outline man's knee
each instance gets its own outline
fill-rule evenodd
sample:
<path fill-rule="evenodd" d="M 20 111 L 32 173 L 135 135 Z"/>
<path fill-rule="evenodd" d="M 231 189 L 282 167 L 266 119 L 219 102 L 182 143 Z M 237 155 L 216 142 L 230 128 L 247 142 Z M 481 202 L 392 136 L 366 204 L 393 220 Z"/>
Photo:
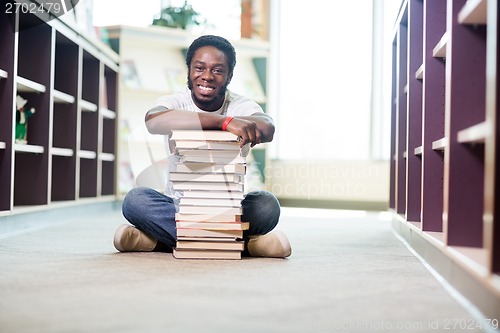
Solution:
<path fill-rule="evenodd" d="M 130 189 L 125 196 L 123 200 L 122 207 L 122 212 L 125 217 L 128 217 L 142 207 L 144 207 L 146 201 L 149 196 L 148 193 L 151 189 L 143 187 L 138 187 Z"/>
<path fill-rule="evenodd" d="M 257 191 L 249 192 L 245 197 L 242 204 L 244 210 L 244 214 L 248 214 L 253 215 L 257 214 L 261 216 L 265 216 L 274 220 L 278 220 L 280 213 L 280 204 L 277 198 L 270 192 L 261 190 L 263 191 Z"/>

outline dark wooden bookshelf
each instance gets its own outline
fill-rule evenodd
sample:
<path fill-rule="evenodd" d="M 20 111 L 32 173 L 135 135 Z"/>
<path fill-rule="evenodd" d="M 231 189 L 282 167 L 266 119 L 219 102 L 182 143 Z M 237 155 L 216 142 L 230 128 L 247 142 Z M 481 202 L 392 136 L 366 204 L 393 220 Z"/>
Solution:
<path fill-rule="evenodd" d="M 474 302 L 487 317 L 496 318 L 500 315 L 500 287 L 496 282 L 500 268 L 500 234 L 498 224 L 499 193 L 500 187 L 497 162 L 500 155 L 498 137 L 497 103 L 498 89 L 497 83 L 498 7 L 496 1 L 482 0 L 450 0 L 446 1 L 404 0 L 394 30 L 392 88 L 392 118 L 390 207 L 394 214 L 393 225 L 437 271 Z M 478 289 L 485 293 L 490 299 L 483 300 L 477 297 Z"/>
<path fill-rule="evenodd" d="M 114 200 L 116 192 L 116 156 L 117 89 L 119 62 L 119 56 L 107 46 L 93 37 L 89 37 L 67 20 L 55 19 L 45 23 L 37 16 L 27 13 L 18 13 L 15 19 L 16 25 L 14 30 L 5 13 L 0 13 L 0 118 L 0 183 L 2 187 L 0 194 L 0 215 L 6 215 L 31 209 L 45 209 L 59 202 L 79 204 L 80 199 L 102 201 Z M 27 144 L 15 142 L 15 121 L 16 99 L 18 95 L 27 100 L 26 107 L 35 109 L 35 113 L 28 119 Z"/>
<path fill-rule="evenodd" d="M 0 192 L 0 211 L 8 211 L 11 207 L 12 195 L 11 191 L 12 177 L 12 150 L 13 130 L 12 125 L 13 121 L 14 99 L 14 67 L 15 35 L 9 23 L 9 19 L 4 12 L 0 12 L 0 34 L 2 42 L 2 47 L 0 47 L 0 120 L 0 150 L 0 183 L 4 187 Z"/>

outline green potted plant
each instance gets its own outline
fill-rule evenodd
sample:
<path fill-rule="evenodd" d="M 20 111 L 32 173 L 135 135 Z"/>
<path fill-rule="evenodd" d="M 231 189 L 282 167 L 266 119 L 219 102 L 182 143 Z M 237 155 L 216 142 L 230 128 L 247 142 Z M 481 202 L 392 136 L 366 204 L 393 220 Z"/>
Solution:
<path fill-rule="evenodd" d="M 161 10 L 159 18 L 155 18 L 152 23 L 153 25 L 162 26 L 187 30 L 189 26 L 202 24 L 204 21 L 199 13 L 193 9 L 193 7 L 185 0 L 182 7 L 167 7 Z"/>

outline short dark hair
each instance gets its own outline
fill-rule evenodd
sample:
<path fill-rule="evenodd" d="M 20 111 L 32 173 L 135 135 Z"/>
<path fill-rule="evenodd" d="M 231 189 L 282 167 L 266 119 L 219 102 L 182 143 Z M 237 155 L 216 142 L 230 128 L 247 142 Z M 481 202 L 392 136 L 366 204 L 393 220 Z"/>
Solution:
<path fill-rule="evenodd" d="M 205 46 L 212 46 L 222 51 L 226 56 L 228 60 L 229 72 L 232 73 L 236 64 L 236 53 L 234 48 L 232 44 L 226 39 L 222 37 L 213 35 L 203 35 L 194 40 L 188 49 L 186 56 L 186 64 L 189 69 L 194 54 L 198 48 Z"/>

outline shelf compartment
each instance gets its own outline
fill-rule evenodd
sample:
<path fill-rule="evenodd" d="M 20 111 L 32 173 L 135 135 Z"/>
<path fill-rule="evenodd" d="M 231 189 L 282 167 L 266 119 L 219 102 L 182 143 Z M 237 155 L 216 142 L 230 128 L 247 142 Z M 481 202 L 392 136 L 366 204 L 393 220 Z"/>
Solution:
<path fill-rule="evenodd" d="M 66 103 L 75 104 L 75 98 L 78 94 L 79 71 L 80 67 L 79 60 L 79 47 L 77 43 L 61 33 L 61 32 L 56 31 L 55 35 L 54 62 L 54 95 L 60 92 L 66 95 L 61 103 Z"/>
<path fill-rule="evenodd" d="M 92 159 L 88 159 L 84 158 L 80 159 L 80 164 L 79 187 L 79 198 L 97 197 L 98 193 L 97 190 L 98 178 L 97 168 L 98 170 L 98 162 L 95 157 Z M 94 153 L 94 157 L 95 155 L 94 151 L 89 153 Z"/>
<path fill-rule="evenodd" d="M 53 147 L 66 148 L 75 151 L 77 146 L 77 108 L 76 104 L 60 103 L 55 103 L 53 109 L 54 109 L 53 116 L 53 129 L 52 138 L 53 138 L 51 146 Z"/>
<path fill-rule="evenodd" d="M 483 25 L 487 23 L 487 0 L 468 0 L 465 4 L 461 10 L 458 15 L 458 22 L 462 24 L 476 24 Z"/>
<path fill-rule="evenodd" d="M 462 130 L 457 133 L 457 138 L 458 142 L 463 143 L 484 143 L 486 138 L 490 135 L 491 131 L 491 127 L 489 126 L 487 122 L 482 122 L 472 126 L 468 128 Z"/>
<path fill-rule="evenodd" d="M 76 194 L 76 159 L 73 155 L 73 150 L 71 156 L 55 155 L 52 156 L 52 168 L 51 191 L 51 202 L 60 201 L 75 200 Z M 56 150 L 60 150 L 60 148 L 52 148 Z"/>
<path fill-rule="evenodd" d="M 0 69 L 0 79 L 7 79 L 8 77 L 8 72 L 4 70 Z"/>
<path fill-rule="evenodd" d="M 433 51 L 433 57 L 438 58 L 445 58 L 446 56 L 447 45 L 449 40 L 449 34 L 446 32 L 445 32 L 438 43 L 437 44 L 434 48 Z"/>
<path fill-rule="evenodd" d="M 90 102 L 94 104 L 99 105 L 99 92 L 101 88 L 100 82 L 100 78 L 102 74 L 101 69 L 100 71 L 101 65 L 99 60 L 90 53 L 84 50 L 83 54 L 81 90 L 81 99 Z"/>
<path fill-rule="evenodd" d="M 47 204 L 48 192 L 48 154 L 16 153 L 15 155 L 14 172 L 14 206 L 24 206 L 43 205 Z M 44 147 L 39 147 L 40 151 Z M 26 144 L 27 148 L 30 146 Z"/>
<path fill-rule="evenodd" d="M 25 78 L 41 84 L 48 88 L 51 84 L 51 77 L 53 50 L 53 31 L 52 27 L 44 22 L 39 16 L 28 13 L 19 13 L 18 21 L 19 27 L 17 34 L 17 76 Z"/>
<path fill-rule="evenodd" d="M 432 142 L 432 149 L 438 151 L 444 151 L 448 145 L 448 141 L 447 138 L 442 138 L 438 140 Z"/>
<path fill-rule="evenodd" d="M 91 102 L 89 102 L 85 100 L 80 100 L 79 105 L 80 103 L 81 109 L 82 111 L 89 112 L 96 112 L 98 109 L 97 105 Z"/>
<path fill-rule="evenodd" d="M 74 155 L 74 151 L 72 149 L 66 148 L 53 147 L 51 151 L 54 156 L 70 157 Z"/>
<path fill-rule="evenodd" d="M 99 145 L 99 133 L 100 131 L 99 116 L 97 112 L 82 112 L 81 114 L 80 125 L 81 129 L 80 136 L 80 149 L 88 151 L 101 151 L 98 149 Z"/>
<path fill-rule="evenodd" d="M 101 166 L 102 173 L 101 174 L 101 195 L 111 195 L 115 193 L 115 187 L 114 189 L 115 179 L 115 162 L 113 161 L 107 161 L 103 160 Z M 110 155 L 114 158 L 111 154 L 107 154 Z"/>
<path fill-rule="evenodd" d="M 84 159 L 88 159 L 93 160 L 91 159 L 96 159 L 97 155 L 96 152 L 93 151 L 81 150 L 78 153 L 78 157 Z"/>
<path fill-rule="evenodd" d="M 102 146 L 101 151 L 104 153 L 108 153 L 115 154 L 116 138 L 116 122 L 114 119 L 104 118 L 102 120 Z"/>
<path fill-rule="evenodd" d="M 19 92 L 38 93 L 44 93 L 46 92 L 46 88 L 44 85 L 28 79 L 18 76 L 17 79 L 17 89 Z"/>
<path fill-rule="evenodd" d="M 60 91 L 56 90 L 54 90 L 53 93 L 54 103 L 62 103 L 73 104 L 75 101 L 75 97 Z"/>
<path fill-rule="evenodd" d="M 44 153 L 44 146 L 25 144 L 14 144 L 14 149 L 16 152 L 25 153 L 29 153 L 40 154 Z"/>

